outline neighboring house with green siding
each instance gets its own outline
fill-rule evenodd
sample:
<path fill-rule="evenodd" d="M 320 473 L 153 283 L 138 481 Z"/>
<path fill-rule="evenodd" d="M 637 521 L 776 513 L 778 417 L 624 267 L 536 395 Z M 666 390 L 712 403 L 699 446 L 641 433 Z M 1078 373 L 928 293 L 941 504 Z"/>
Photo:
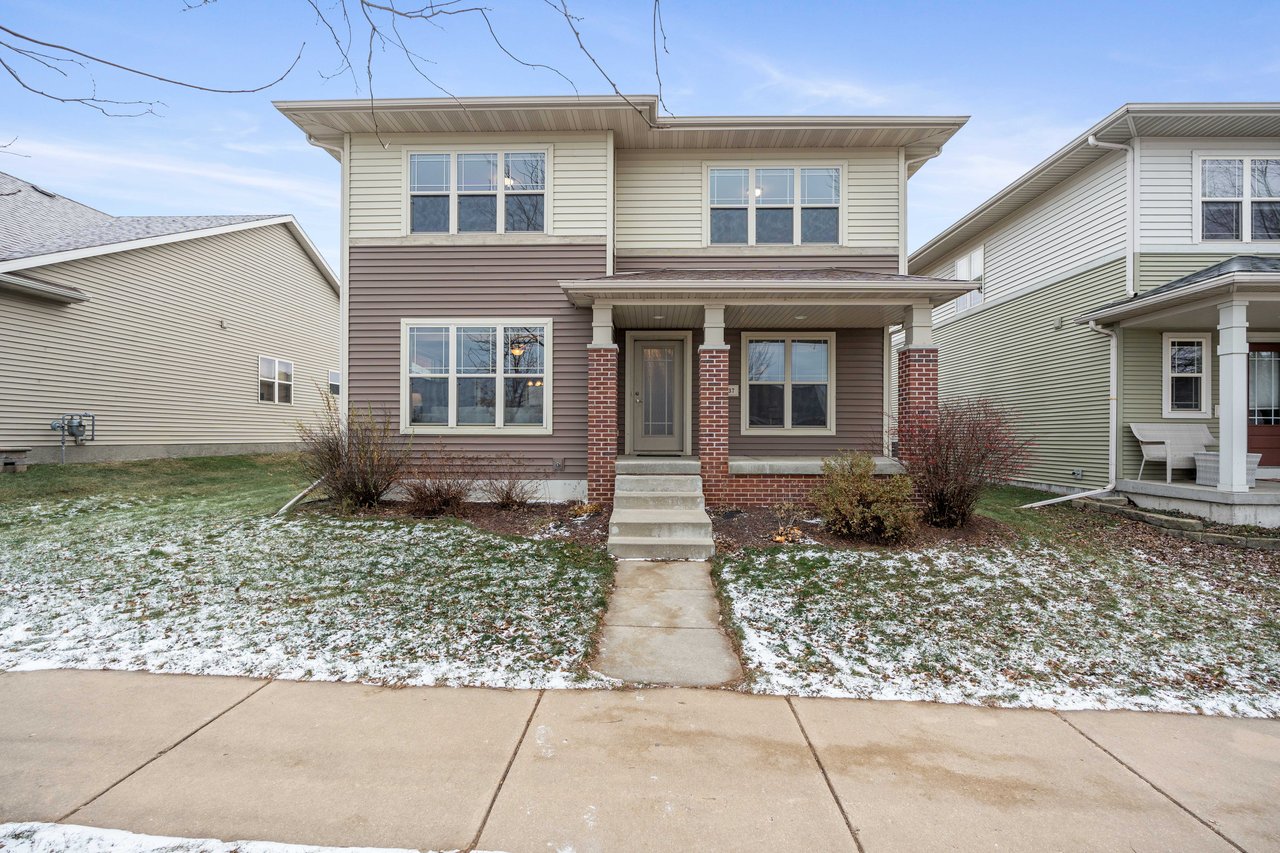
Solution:
<path fill-rule="evenodd" d="M 1178 509 L 1229 522 L 1280 526 L 1280 485 L 1266 481 L 1280 469 L 1280 103 L 1210 103 L 1206 104 L 1129 104 L 1118 109 L 917 250 L 908 259 L 911 274 L 982 281 L 982 289 L 934 310 L 933 333 L 938 350 L 941 396 L 985 396 L 1009 405 L 1036 446 L 1022 481 L 1061 493 L 1110 488 L 1143 505 Z M 1133 424 L 1157 424 L 1158 435 L 1204 425 L 1221 444 L 1207 447 L 1219 457 L 1188 457 L 1170 473 L 1162 460 L 1146 461 Z M 1257 485 L 1250 485 L 1251 466 L 1260 463 Z"/>

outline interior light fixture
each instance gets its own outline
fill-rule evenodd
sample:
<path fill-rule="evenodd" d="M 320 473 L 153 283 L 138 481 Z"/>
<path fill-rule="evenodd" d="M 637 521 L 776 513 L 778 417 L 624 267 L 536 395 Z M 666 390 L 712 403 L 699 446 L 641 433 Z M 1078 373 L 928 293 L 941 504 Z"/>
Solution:
<path fill-rule="evenodd" d="M 794 316 L 794 319 L 799 320 L 803 320 L 807 319 L 807 315 L 803 314 L 798 314 Z"/>

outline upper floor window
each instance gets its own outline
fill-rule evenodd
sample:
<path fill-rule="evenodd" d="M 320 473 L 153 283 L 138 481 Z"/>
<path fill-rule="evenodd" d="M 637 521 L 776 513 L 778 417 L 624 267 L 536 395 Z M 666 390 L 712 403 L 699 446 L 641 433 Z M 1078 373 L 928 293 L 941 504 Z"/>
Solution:
<path fill-rule="evenodd" d="M 839 167 L 718 167 L 709 169 L 709 203 L 710 243 L 714 245 L 773 245 L 838 244 L 840 240 L 840 197 L 841 171 Z"/>
<path fill-rule="evenodd" d="M 1206 157 L 1201 160 L 1201 239 L 1233 241 L 1280 240 L 1280 158 L 1242 157 Z"/>
<path fill-rule="evenodd" d="M 409 154 L 409 231 L 416 234 L 544 232 L 546 215 L 546 152 L 417 153 Z"/>
<path fill-rule="evenodd" d="M 955 279 L 982 282 L 984 277 L 984 248 L 980 246 L 956 261 Z M 955 309 L 958 313 L 983 303 L 983 292 L 982 287 L 958 297 L 955 301 Z"/>

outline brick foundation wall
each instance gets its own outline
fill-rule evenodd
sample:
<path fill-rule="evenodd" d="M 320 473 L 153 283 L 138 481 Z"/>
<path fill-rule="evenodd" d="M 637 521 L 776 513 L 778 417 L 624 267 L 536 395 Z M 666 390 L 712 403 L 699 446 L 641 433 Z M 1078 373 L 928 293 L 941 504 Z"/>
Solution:
<path fill-rule="evenodd" d="M 912 348 L 902 350 L 898 356 L 898 407 L 897 426 L 901 453 L 907 453 L 910 442 L 905 439 L 915 430 L 932 430 L 938 423 L 938 350 L 934 348 Z"/>
<path fill-rule="evenodd" d="M 728 398 L 729 352 L 727 347 L 717 348 L 699 348 L 699 364 L 698 449 L 705 500 L 710 504 L 722 504 L 733 500 L 729 486 L 728 460 L 729 452 L 729 411 Z"/>
<path fill-rule="evenodd" d="M 587 473 L 588 499 L 592 503 L 611 504 L 614 496 L 616 460 L 618 453 L 618 347 L 588 347 Z"/>
<path fill-rule="evenodd" d="M 721 494 L 714 497 L 710 494 L 706 495 L 707 503 L 713 507 L 766 507 L 783 502 L 791 502 L 812 506 L 809 495 L 822 479 L 820 475 L 789 475 L 754 474 L 730 476 L 724 482 Z"/>

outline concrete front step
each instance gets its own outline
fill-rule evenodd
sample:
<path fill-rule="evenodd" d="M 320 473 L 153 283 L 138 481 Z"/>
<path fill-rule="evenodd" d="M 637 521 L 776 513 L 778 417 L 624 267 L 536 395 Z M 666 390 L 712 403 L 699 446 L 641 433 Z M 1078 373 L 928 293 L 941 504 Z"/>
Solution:
<path fill-rule="evenodd" d="M 621 457 L 616 460 L 616 474 L 688 475 L 700 475 L 700 462 L 697 458 L 679 457 Z"/>
<path fill-rule="evenodd" d="M 699 538 L 710 540 L 712 535 L 712 524 L 704 510 L 697 509 L 615 509 L 609 523 L 610 537 L 646 537 L 656 539 L 683 538 Z"/>
<path fill-rule="evenodd" d="M 637 491 L 615 493 L 614 509 L 702 510 L 706 507 L 702 493 L 658 492 L 644 492 Z"/>
<path fill-rule="evenodd" d="M 700 475 L 636 475 L 620 474 L 615 477 L 615 495 L 627 492 L 653 492 L 702 493 L 702 481 Z"/>
<path fill-rule="evenodd" d="M 709 537 L 666 537 L 662 538 L 619 536 L 611 536 L 608 541 L 608 552 L 617 559 L 654 560 L 709 560 L 714 554 L 714 541 Z"/>

